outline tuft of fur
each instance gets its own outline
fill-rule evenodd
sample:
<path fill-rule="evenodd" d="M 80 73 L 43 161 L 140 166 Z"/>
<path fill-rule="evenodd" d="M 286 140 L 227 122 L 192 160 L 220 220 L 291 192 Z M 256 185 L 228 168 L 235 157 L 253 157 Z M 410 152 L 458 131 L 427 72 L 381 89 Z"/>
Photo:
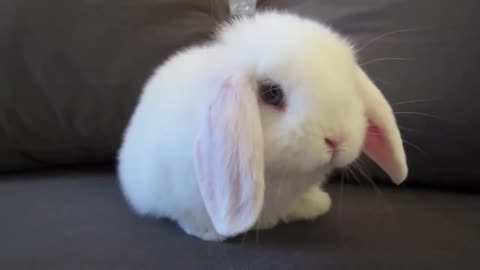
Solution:
<path fill-rule="evenodd" d="M 121 187 L 127 200 L 137 214 L 161 218 L 169 218 L 177 222 L 185 232 L 205 240 L 220 241 L 252 228 L 271 228 L 281 220 L 290 221 L 315 218 L 327 212 L 330 206 L 330 197 L 320 189 L 331 171 L 351 164 L 363 151 L 370 119 L 370 103 L 363 101 L 371 96 L 359 90 L 359 69 L 351 44 L 331 29 L 318 22 L 287 13 L 270 11 L 259 13 L 252 17 L 242 17 L 222 25 L 212 42 L 191 47 L 174 55 L 156 70 L 147 82 L 124 135 L 124 139 L 118 157 L 118 170 Z M 261 208 L 253 224 L 242 224 L 243 228 L 230 232 L 212 221 L 212 215 L 206 207 L 205 194 L 200 193 L 197 163 L 194 151 L 199 134 L 204 127 L 204 119 L 215 92 L 227 79 L 245 73 L 254 89 L 259 82 L 272 81 L 283 87 L 286 103 L 283 111 L 256 100 L 254 106 L 258 106 L 259 122 L 261 126 L 261 151 L 264 170 L 261 191 L 263 197 L 260 205 L 250 204 Z M 396 136 L 393 116 L 382 116 L 388 132 L 383 143 L 394 150 L 386 157 L 389 168 L 397 169 L 398 179 L 406 176 L 405 156 Z M 335 137 L 341 141 L 334 157 L 325 141 L 326 137 Z M 388 104 L 375 94 L 374 106 L 387 107 L 380 113 L 388 115 Z M 228 187 L 207 187 L 219 192 Z M 230 134 L 241 134 L 245 130 L 235 130 Z"/>

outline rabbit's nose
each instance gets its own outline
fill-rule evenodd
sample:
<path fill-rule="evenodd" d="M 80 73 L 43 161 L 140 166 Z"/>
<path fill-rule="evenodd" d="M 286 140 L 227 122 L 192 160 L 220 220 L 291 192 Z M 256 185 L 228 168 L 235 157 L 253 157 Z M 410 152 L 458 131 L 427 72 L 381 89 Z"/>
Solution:
<path fill-rule="evenodd" d="M 338 138 L 330 137 L 326 137 L 324 140 L 327 145 L 332 151 L 336 151 L 338 147 L 339 143 L 339 139 Z"/>

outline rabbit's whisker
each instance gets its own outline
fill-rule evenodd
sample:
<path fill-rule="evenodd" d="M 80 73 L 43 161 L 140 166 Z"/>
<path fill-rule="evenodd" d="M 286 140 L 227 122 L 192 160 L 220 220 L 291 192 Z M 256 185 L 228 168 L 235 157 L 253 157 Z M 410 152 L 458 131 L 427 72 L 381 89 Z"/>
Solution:
<path fill-rule="evenodd" d="M 386 197 L 384 193 L 371 177 L 366 173 L 362 167 L 364 166 L 364 165 L 359 158 L 353 165 L 354 170 L 355 169 L 370 183 L 378 197 L 382 199 L 384 201 L 388 211 L 391 213 L 393 208 L 390 204 L 386 199 Z"/>
<path fill-rule="evenodd" d="M 343 217 L 343 195 L 344 189 L 345 173 L 347 173 L 343 170 L 341 170 L 340 173 L 340 188 L 339 193 L 338 212 L 338 216 L 339 222 L 340 224 Z"/>
<path fill-rule="evenodd" d="M 362 169 L 362 165 L 364 165 L 359 161 L 361 160 L 357 160 L 357 161 L 353 163 L 353 169 L 357 170 L 371 185 L 377 194 L 383 196 L 383 193 L 376 184 L 370 176 Z"/>
<path fill-rule="evenodd" d="M 435 115 L 430 114 L 421 112 L 413 112 L 405 111 L 402 111 L 398 112 L 394 112 L 395 115 L 410 115 L 421 116 L 435 119 L 443 121 L 447 121 L 447 120 Z"/>
<path fill-rule="evenodd" d="M 415 149 L 419 152 L 425 155 L 428 155 L 422 148 L 415 144 L 408 141 L 404 139 L 402 139 L 403 142 L 411 147 Z"/>
<path fill-rule="evenodd" d="M 432 102 L 442 100 L 442 98 L 433 98 L 429 99 L 420 99 L 405 101 L 398 102 L 392 103 L 392 106 L 404 105 L 409 104 L 421 103 Z"/>
<path fill-rule="evenodd" d="M 400 130 L 409 131 L 419 133 L 424 133 L 424 132 L 417 129 L 408 128 L 408 127 L 401 126 L 397 124 L 397 126 L 398 126 Z"/>
<path fill-rule="evenodd" d="M 357 183 L 361 184 L 361 182 L 357 176 L 356 173 L 355 175 L 351 167 L 347 167 L 346 170 L 349 174 L 350 176 L 351 174 L 352 179 L 354 179 Z"/>
<path fill-rule="evenodd" d="M 396 34 L 408 32 L 417 31 L 417 29 L 399 29 L 401 30 L 396 30 L 384 33 L 374 38 L 373 38 L 361 46 L 360 48 L 356 49 L 355 50 L 356 53 L 360 53 L 361 52 L 365 49 L 369 47 L 376 42 L 377 42 L 389 36 Z"/>
<path fill-rule="evenodd" d="M 414 60 L 410 58 L 400 58 L 390 57 L 386 57 L 384 58 L 378 58 L 367 61 L 363 63 L 360 63 L 359 66 L 365 66 L 374 63 L 388 61 L 393 61 L 397 60 L 401 61 Z"/>

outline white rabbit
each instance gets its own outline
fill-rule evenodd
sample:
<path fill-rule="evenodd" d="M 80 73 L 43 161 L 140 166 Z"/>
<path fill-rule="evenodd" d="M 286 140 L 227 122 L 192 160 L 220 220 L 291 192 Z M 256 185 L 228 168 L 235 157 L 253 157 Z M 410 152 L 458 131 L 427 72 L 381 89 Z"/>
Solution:
<path fill-rule="evenodd" d="M 254 228 L 269 228 L 280 222 L 315 218 L 330 210 L 330 197 L 321 188 L 331 170 L 350 165 L 363 151 L 388 173 L 394 182 L 401 183 L 407 176 L 407 165 L 401 138 L 391 108 L 381 93 L 357 64 L 352 46 L 343 38 L 325 26 L 315 21 L 279 11 L 264 11 L 250 17 L 243 17 L 224 24 L 219 30 L 213 41 L 186 49 L 174 55 L 156 70 L 146 83 L 139 101 L 127 128 L 119 155 L 118 169 L 121 188 L 130 205 L 139 215 L 173 219 L 189 234 L 209 241 L 221 241 Z"/>

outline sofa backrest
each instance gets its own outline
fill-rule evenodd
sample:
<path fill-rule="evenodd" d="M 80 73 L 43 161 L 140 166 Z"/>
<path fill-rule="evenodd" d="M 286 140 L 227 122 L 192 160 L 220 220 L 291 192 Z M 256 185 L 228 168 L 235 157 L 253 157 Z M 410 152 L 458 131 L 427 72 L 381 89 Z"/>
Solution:
<path fill-rule="evenodd" d="M 49 166 L 104 162 L 113 161 L 120 142 L 122 132 L 135 105 L 144 81 L 165 58 L 181 48 L 208 39 L 218 23 L 228 15 L 228 6 L 224 0 L 199 1 L 195 0 L 139 0 L 125 1 L 29 0 L 25 1 L 7 0 L 0 3 L 0 172 L 37 168 Z"/>

